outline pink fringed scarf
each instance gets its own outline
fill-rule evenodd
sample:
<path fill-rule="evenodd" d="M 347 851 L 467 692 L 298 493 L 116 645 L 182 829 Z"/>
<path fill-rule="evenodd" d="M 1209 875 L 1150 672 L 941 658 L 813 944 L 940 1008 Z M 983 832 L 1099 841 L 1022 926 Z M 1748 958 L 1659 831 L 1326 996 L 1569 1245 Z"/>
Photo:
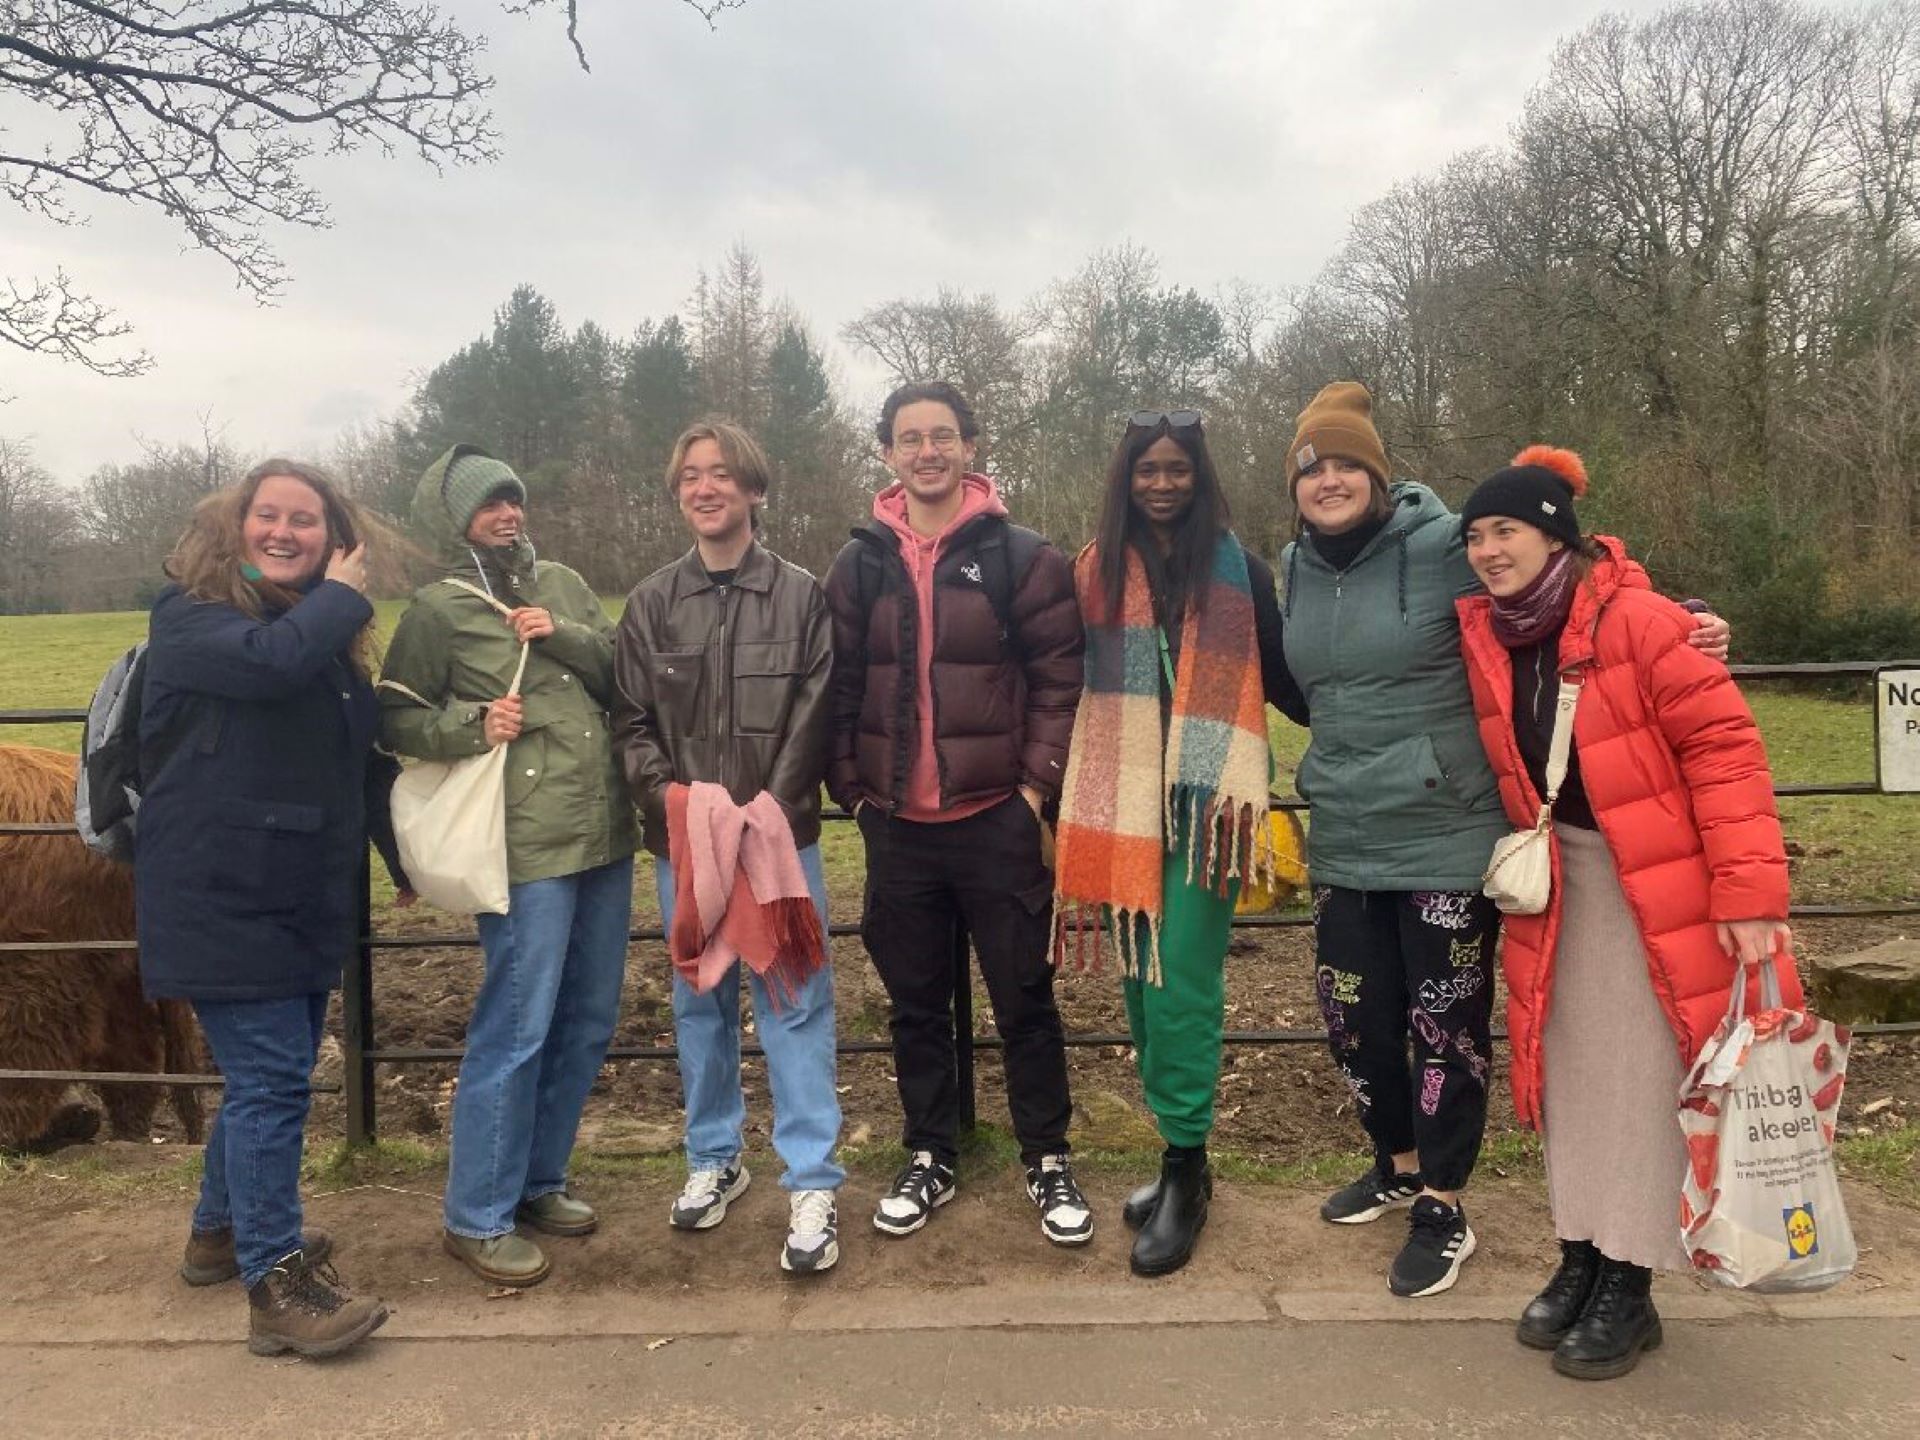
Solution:
<path fill-rule="evenodd" d="M 763 791 L 744 806 L 735 805 L 724 786 L 701 781 L 692 785 L 671 784 L 666 794 L 670 860 L 674 874 L 674 920 L 667 939 L 673 966 L 698 993 L 708 992 L 738 959 L 767 981 L 774 1001 L 792 1000 L 810 975 L 827 963 L 826 941 L 785 813 L 771 795 Z"/>

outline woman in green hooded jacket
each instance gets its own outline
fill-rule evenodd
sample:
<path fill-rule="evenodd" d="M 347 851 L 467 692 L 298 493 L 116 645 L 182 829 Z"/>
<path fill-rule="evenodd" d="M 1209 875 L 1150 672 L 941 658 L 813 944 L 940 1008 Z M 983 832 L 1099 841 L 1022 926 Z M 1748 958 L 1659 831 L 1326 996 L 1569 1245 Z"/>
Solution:
<path fill-rule="evenodd" d="M 489 1283 L 522 1286 L 544 1279 L 550 1264 L 538 1245 L 515 1234 L 515 1220 L 551 1235 L 586 1235 L 598 1225 L 592 1208 L 567 1193 L 567 1167 L 581 1112 L 614 1032 L 630 926 L 635 824 L 609 738 L 614 628 L 592 590 L 575 571 L 537 557 L 525 530 L 526 489 L 510 467 L 474 446 L 449 449 L 423 476 L 414 499 L 414 521 L 449 565 L 445 577 L 418 590 L 392 637 L 380 684 L 385 745 L 402 756 L 449 762 L 508 745 L 505 774 L 509 912 L 476 916 L 487 971 L 470 1021 L 453 1111 L 451 1160 L 445 1199 L 444 1247 Z M 524 643 L 529 647 L 519 694 L 508 696 Z"/>

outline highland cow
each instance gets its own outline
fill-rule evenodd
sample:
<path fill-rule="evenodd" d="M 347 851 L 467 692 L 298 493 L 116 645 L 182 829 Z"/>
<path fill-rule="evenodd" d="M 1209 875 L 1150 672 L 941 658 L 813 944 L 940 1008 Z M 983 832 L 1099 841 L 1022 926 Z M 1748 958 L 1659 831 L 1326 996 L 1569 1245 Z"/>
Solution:
<path fill-rule="evenodd" d="M 0 952 L 0 1068 L 105 1072 L 190 1073 L 205 1069 L 191 1006 L 182 1001 L 150 1002 L 144 997 L 134 951 Z M 77 836 L 0 834 L 0 943 L 133 939 L 135 934 L 132 872 L 90 853 Z M 92 1137 L 100 1118 L 89 1106 L 66 1103 L 66 1082 L 0 1080 L 0 1149 L 42 1149 Z M 0 745 L 0 823 L 71 822 L 77 757 L 37 748 Z M 145 1138 L 162 1086 L 112 1084 L 98 1087 L 111 1130 L 118 1138 Z M 187 1138 L 198 1143 L 204 1134 L 197 1088 L 171 1087 L 173 1109 Z"/>

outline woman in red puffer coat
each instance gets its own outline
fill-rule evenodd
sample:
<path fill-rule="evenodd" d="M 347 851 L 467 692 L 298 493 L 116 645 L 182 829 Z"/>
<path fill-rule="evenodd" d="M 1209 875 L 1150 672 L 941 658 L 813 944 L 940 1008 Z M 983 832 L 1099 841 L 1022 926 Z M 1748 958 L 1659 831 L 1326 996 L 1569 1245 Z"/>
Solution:
<path fill-rule="evenodd" d="M 1584 467 L 1573 452 L 1534 446 L 1477 488 L 1460 514 L 1469 562 L 1489 593 L 1459 601 L 1462 641 L 1480 729 L 1510 820 L 1529 828 L 1539 813 L 1561 679 L 1579 685 L 1570 759 L 1554 810 L 1552 900 L 1543 915 L 1506 917 L 1504 947 L 1516 1112 L 1542 1134 L 1562 1264 L 1519 1322 L 1522 1343 L 1553 1350 L 1556 1370 L 1585 1379 L 1625 1374 L 1662 1336 L 1648 1289 L 1653 1268 L 1685 1268 L 1677 1202 L 1687 1158 L 1674 1107 L 1686 1067 L 1727 1009 L 1736 972 L 1788 955 L 1788 873 L 1766 754 L 1751 713 L 1727 670 L 1686 643 L 1695 623 L 1683 608 L 1655 594 L 1617 539 L 1580 536 L 1572 502 L 1587 488 Z M 1791 959 L 1779 968 L 1788 1004 L 1800 1003 Z"/>

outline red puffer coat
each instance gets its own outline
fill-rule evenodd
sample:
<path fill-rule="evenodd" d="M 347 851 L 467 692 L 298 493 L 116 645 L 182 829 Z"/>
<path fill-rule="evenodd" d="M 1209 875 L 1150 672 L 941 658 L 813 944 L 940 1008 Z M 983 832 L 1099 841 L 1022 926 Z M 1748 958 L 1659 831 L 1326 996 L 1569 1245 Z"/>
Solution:
<path fill-rule="evenodd" d="M 1726 1011 L 1735 964 L 1717 943 L 1716 922 L 1787 915 L 1788 871 L 1765 751 L 1752 714 L 1727 670 L 1688 644 L 1693 619 L 1680 607 L 1645 588 L 1638 568 L 1612 537 L 1596 537 L 1606 553 L 1575 597 L 1559 650 L 1560 668 L 1583 679 L 1573 736 L 1583 784 L 1648 952 L 1651 982 L 1688 1064 Z M 1502 962 L 1507 985 L 1514 1103 L 1521 1122 L 1537 1128 L 1541 1116 L 1542 1042 L 1550 1001 L 1560 919 L 1561 873 L 1557 842 L 1553 848 L 1553 899 L 1544 915 L 1505 917 Z M 1505 809 L 1516 826 L 1531 826 L 1541 804 L 1514 736 L 1512 658 L 1492 632 L 1490 597 L 1458 600 L 1462 640 L 1481 736 L 1497 776 Z M 1786 1003 L 1803 1003 L 1791 963 L 1781 967 Z"/>

